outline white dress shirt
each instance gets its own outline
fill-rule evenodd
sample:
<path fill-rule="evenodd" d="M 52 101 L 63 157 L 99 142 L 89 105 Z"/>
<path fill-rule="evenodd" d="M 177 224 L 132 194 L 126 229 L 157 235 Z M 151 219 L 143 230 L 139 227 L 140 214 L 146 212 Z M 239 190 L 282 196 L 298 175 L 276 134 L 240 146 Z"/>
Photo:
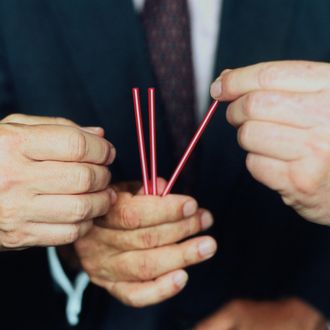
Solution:
<path fill-rule="evenodd" d="M 209 87 L 213 78 L 215 59 L 220 23 L 222 0 L 188 0 L 190 19 L 191 17 L 191 26 L 193 65 L 195 80 L 197 103 L 197 118 L 201 119 L 207 109 L 209 97 Z M 73 284 L 69 280 L 64 271 L 57 256 L 55 248 L 48 248 L 48 258 L 52 276 L 55 283 L 67 294 L 67 300 L 66 313 L 69 324 L 73 326 L 79 323 L 79 316 L 81 309 L 83 294 L 89 282 L 87 274 L 83 272 L 80 273 Z M 137 12 L 142 12 L 145 0 L 133 0 L 134 5 Z"/>

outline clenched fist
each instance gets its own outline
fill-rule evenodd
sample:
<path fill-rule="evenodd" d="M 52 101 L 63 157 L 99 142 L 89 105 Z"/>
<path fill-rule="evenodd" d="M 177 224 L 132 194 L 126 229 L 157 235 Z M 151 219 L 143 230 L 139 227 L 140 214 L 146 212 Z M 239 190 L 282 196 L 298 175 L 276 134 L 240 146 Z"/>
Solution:
<path fill-rule="evenodd" d="M 330 70 L 330 64 L 323 63 L 296 61 L 277 62 L 263 63 L 243 68 L 232 70 L 225 70 L 212 86 L 211 91 L 212 96 L 217 99 L 231 101 L 227 111 L 227 120 L 238 129 L 238 142 L 248 153 L 246 163 L 248 169 L 257 180 L 280 193 L 285 203 L 291 206 L 302 216 L 308 220 L 318 223 L 330 225 Z"/>
<path fill-rule="evenodd" d="M 104 130 L 97 128 L 89 128 L 83 129 L 66 119 L 56 118 L 36 117 L 20 115 L 11 115 L 0 122 L 0 250 L 20 249 L 35 246 L 59 245 L 72 242 L 87 232 L 91 226 L 91 219 L 101 216 L 107 213 L 111 204 L 112 191 L 108 189 L 111 174 L 106 166 L 113 162 L 115 155 L 115 150 L 111 144 L 102 137 Z"/>

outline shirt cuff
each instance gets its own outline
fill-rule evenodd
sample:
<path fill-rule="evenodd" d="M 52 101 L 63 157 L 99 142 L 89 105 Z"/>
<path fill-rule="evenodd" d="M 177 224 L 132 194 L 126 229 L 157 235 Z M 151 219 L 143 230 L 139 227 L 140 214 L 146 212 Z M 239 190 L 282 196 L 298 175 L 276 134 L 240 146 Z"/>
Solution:
<path fill-rule="evenodd" d="M 82 305 L 83 295 L 90 281 L 88 275 L 84 272 L 79 272 L 73 284 L 69 279 L 64 270 L 58 257 L 55 247 L 48 247 L 47 250 L 48 261 L 51 275 L 55 283 L 64 291 L 67 296 L 66 315 L 68 322 L 71 326 L 76 326 L 79 322 L 79 315 L 81 311 Z"/>

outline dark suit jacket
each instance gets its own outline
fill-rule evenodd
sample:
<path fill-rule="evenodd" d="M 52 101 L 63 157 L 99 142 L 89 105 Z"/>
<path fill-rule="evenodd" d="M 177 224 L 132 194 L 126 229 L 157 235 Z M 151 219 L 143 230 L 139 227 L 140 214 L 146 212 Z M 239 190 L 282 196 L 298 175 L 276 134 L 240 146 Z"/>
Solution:
<path fill-rule="evenodd" d="M 221 106 L 197 150 L 199 162 L 198 186 L 194 193 L 202 206 L 210 209 L 215 214 L 216 224 L 210 232 L 219 241 L 219 252 L 213 260 L 191 269 L 189 286 L 178 297 L 157 307 L 137 311 L 121 306 L 102 291 L 92 286 L 86 296 L 81 329 L 184 329 L 233 298 L 272 299 L 291 296 L 301 297 L 330 317 L 330 234 L 329 229 L 305 222 L 290 209 L 283 205 L 278 195 L 255 182 L 244 168 L 244 153 L 237 147 L 235 132 L 225 121 L 225 105 Z M 118 158 L 113 168 L 114 181 L 140 179 L 140 174 L 131 99 L 131 87 L 138 86 L 143 90 L 156 84 L 150 64 L 140 23 L 130 0 L 0 0 L 0 110 L 2 116 L 12 112 L 67 117 L 82 125 L 102 125 L 118 151 Z M 262 61 L 289 59 L 303 59 L 330 62 L 330 2 L 326 0 L 224 0 L 224 4 L 215 74 L 225 68 L 242 66 Z M 51 284 L 44 249 L 33 249 L 25 252 L 0 254 L 1 329 L 65 329 L 64 310 L 64 299 Z M 157 115 L 159 159 L 159 174 L 168 178 L 176 162 L 171 157 L 171 145 L 161 105 Z"/>

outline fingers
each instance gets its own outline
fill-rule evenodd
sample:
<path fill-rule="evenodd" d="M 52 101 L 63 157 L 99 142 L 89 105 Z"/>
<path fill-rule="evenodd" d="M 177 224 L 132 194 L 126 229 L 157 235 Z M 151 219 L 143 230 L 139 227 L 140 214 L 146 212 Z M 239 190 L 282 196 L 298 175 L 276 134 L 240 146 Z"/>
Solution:
<path fill-rule="evenodd" d="M 61 223 L 65 224 L 70 223 L 76 223 L 84 220 L 93 219 L 105 215 L 108 211 L 111 205 L 111 192 L 108 190 L 104 191 L 82 195 L 35 195 L 29 208 L 27 208 L 23 216 L 34 222 L 38 222 Z"/>
<path fill-rule="evenodd" d="M 94 134 L 91 134 L 79 129 L 67 126 L 45 125 L 39 125 L 35 126 L 20 126 L 21 140 L 20 145 L 25 156 L 34 160 L 52 160 L 59 161 L 82 162 L 98 164 L 111 164 L 115 157 L 115 149 L 108 141 Z"/>
<path fill-rule="evenodd" d="M 182 270 L 178 270 L 161 276 L 154 281 L 142 282 L 136 282 L 132 283 L 128 282 L 110 283 L 102 283 L 105 288 L 115 297 L 127 305 L 138 308 L 144 307 L 164 301 L 178 294 L 185 286 L 188 280 L 188 276 L 186 272 Z"/>
<path fill-rule="evenodd" d="M 285 191 L 289 191 L 291 184 L 289 180 L 289 164 L 283 161 L 255 154 L 248 154 L 246 161 L 247 168 L 253 177 L 258 181 L 262 183 L 272 189 L 281 192 Z"/>
<path fill-rule="evenodd" d="M 262 155 L 267 157 L 276 158 L 280 160 L 296 160 L 304 156 L 306 152 L 306 148 L 308 137 L 306 131 L 286 126 L 283 126 L 271 123 L 252 121 L 248 121 L 238 129 L 238 142 L 242 148 L 249 152 Z"/>
<path fill-rule="evenodd" d="M 125 251 L 141 249 L 149 249 L 175 243 L 198 233 L 211 227 L 213 223 L 213 217 L 207 210 L 199 210 L 193 217 L 176 222 L 163 224 L 156 227 L 142 228 L 135 230 L 127 231 L 129 230 L 114 230 L 95 227 L 93 232 L 100 242 L 115 248 L 118 250 Z"/>
<path fill-rule="evenodd" d="M 227 119 L 229 123 L 238 128 L 247 121 L 251 120 L 272 122 L 294 127 L 299 128 L 309 128 L 320 125 L 322 126 L 328 123 L 328 113 L 322 109 L 328 109 L 330 105 L 330 94 L 325 92 L 302 94 L 301 93 L 270 91 L 259 91 L 249 93 L 241 97 L 230 104 L 227 109 Z"/>
<path fill-rule="evenodd" d="M 101 166 L 89 164 L 47 161 L 42 162 L 36 162 L 30 165 L 30 170 L 25 178 L 34 194 L 80 194 L 100 191 L 105 190 L 108 186 L 111 178 L 111 174 L 106 166 Z"/>
<path fill-rule="evenodd" d="M 184 268 L 188 266 L 202 262 L 210 258 L 215 254 L 217 246 L 215 240 L 210 237 L 198 237 L 179 244 L 161 247 L 145 251 L 134 251 L 126 252 L 112 256 L 110 260 L 104 260 L 104 274 L 106 279 L 109 275 L 113 281 L 147 281 L 158 277 L 174 270 Z"/>
<path fill-rule="evenodd" d="M 273 62 L 261 63 L 254 65 L 225 72 L 211 87 L 211 94 L 213 98 L 224 100 L 233 100 L 247 93 L 258 90 L 270 90 L 300 92 L 316 92 L 330 88 L 330 82 L 328 78 L 330 74 L 329 64 L 322 63 L 299 61 L 279 61 Z"/>
<path fill-rule="evenodd" d="M 0 240 L 3 246 L 7 249 L 13 249 L 25 247 L 42 246 L 53 246 L 69 244 L 75 241 L 80 237 L 82 237 L 92 228 L 92 221 L 85 221 L 85 222 L 74 224 L 56 224 L 34 223 L 27 223 L 24 227 L 24 232 L 20 229 L 14 232 L 5 233 L 0 231 Z"/>
<path fill-rule="evenodd" d="M 153 196 L 133 196 L 129 194 L 119 194 L 117 203 L 111 209 L 104 222 L 100 223 L 101 227 L 105 223 L 108 228 L 117 229 L 136 229 L 142 227 L 147 227 L 169 222 L 174 222 L 191 216 L 195 214 L 198 208 L 198 205 L 196 201 L 190 197 L 181 195 L 169 195 L 165 197 Z"/>

